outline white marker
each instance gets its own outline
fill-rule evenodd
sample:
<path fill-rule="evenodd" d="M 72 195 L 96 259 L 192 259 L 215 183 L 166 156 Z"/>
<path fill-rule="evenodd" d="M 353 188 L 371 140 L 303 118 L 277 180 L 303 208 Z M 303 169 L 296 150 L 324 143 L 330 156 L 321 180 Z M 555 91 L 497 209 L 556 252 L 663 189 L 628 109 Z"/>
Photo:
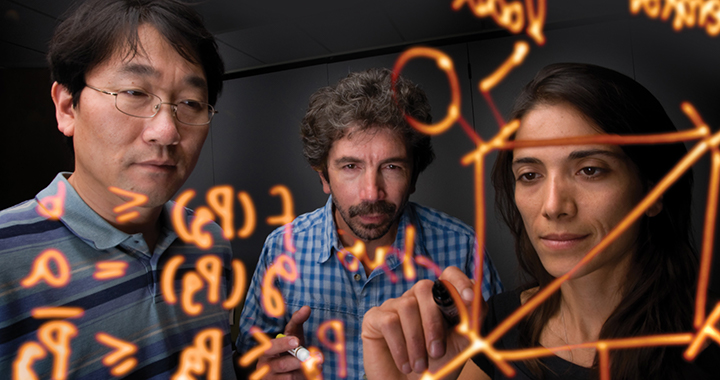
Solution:
<path fill-rule="evenodd" d="M 310 352 L 304 347 L 299 345 L 299 346 L 293 349 L 286 351 L 289 353 L 293 356 L 295 357 L 302 362 L 304 362 L 310 358 Z M 277 334 L 276 338 L 280 338 L 285 337 L 285 335 L 281 333 Z"/>

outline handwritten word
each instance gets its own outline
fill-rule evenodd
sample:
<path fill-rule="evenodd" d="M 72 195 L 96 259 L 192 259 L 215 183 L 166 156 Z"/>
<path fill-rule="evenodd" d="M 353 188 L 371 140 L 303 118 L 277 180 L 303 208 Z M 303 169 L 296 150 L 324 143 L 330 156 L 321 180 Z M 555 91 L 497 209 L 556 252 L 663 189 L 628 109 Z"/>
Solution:
<path fill-rule="evenodd" d="M 714 37 L 720 34 L 720 0 L 666 0 L 663 8 L 661 0 L 630 0 L 630 12 L 634 15 L 644 12 L 649 17 L 655 19 L 659 18 L 663 21 L 667 21 L 673 12 L 675 13 L 672 25 L 674 30 L 680 32 L 684 27 L 691 28 L 697 26 L 705 29 L 707 34 Z"/>
<path fill-rule="evenodd" d="M 206 195 L 207 206 L 201 206 L 195 209 L 195 215 L 188 229 L 185 223 L 185 213 L 184 209 L 190 200 L 195 196 L 196 192 L 191 189 L 186 190 L 179 195 L 172 210 L 172 222 L 179 237 L 187 243 L 193 243 L 201 249 L 209 249 L 213 242 L 212 236 L 207 232 L 202 230 L 203 226 L 218 218 L 221 219 L 219 223 L 223 230 L 223 236 L 229 240 L 235 238 L 233 188 L 227 184 L 211 188 Z M 269 195 L 281 197 L 282 205 L 282 214 L 268 217 L 266 221 L 268 225 L 283 225 L 291 222 L 294 218 L 294 205 L 292 195 L 287 187 L 280 185 L 276 185 L 269 190 Z M 237 196 L 244 213 L 244 224 L 237 232 L 238 238 L 246 238 L 252 235 L 256 226 L 256 211 L 251 198 L 246 192 L 240 191 Z"/>
<path fill-rule="evenodd" d="M 543 33 L 543 29 L 546 17 L 546 0 L 539 0 L 537 10 L 532 0 L 526 0 L 525 5 L 528 11 L 525 12 L 521 2 L 507 2 L 504 0 L 455 0 L 452 4 L 452 8 L 456 11 L 467 3 L 469 7 L 477 17 L 484 17 L 491 16 L 497 24 L 514 34 L 521 33 L 525 24 L 526 14 L 527 12 L 527 22 L 528 26 L 526 30 L 528 35 L 535 40 L 538 45 L 543 45 L 545 41 Z"/>
<path fill-rule="evenodd" d="M 116 218 L 116 222 L 123 224 L 140 216 L 139 212 L 135 210 L 127 213 L 124 212 L 134 207 L 138 207 L 143 205 L 148 202 L 148 197 L 146 195 L 133 192 L 116 187 L 110 186 L 108 189 L 115 194 L 123 197 L 130 198 L 130 201 L 113 208 L 113 212 L 120 214 Z"/>
<path fill-rule="evenodd" d="M 199 315 L 203 309 L 202 305 L 193 301 L 195 294 L 204 287 L 203 279 L 208 284 L 207 299 L 212 304 L 219 303 L 221 282 L 223 271 L 222 259 L 214 255 L 205 255 L 195 262 L 196 271 L 188 271 L 183 277 L 182 281 L 181 304 L 184 311 L 191 316 Z M 178 255 L 168 260 L 162 273 L 161 280 L 161 287 L 165 301 L 172 305 L 178 302 L 174 289 L 174 280 L 178 269 L 185 259 L 183 256 Z M 234 282 L 232 292 L 222 304 L 223 308 L 228 309 L 234 308 L 240 301 L 244 292 L 246 279 L 245 267 L 239 259 L 233 259 L 232 264 L 234 276 Z"/>
<path fill-rule="evenodd" d="M 97 333 L 95 336 L 96 340 L 100 343 L 114 349 L 111 353 L 103 357 L 102 363 L 107 367 L 114 366 L 109 372 L 114 376 L 121 376 L 132 370 L 137 364 L 137 359 L 132 357 L 126 359 L 119 364 L 115 365 L 124 358 L 131 356 L 137 352 L 137 346 L 131 343 L 122 340 L 105 333 Z"/>
<path fill-rule="evenodd" d="M 263 278 L 262 287 L 262 305 L 267 315 L 277 318 L 281 317 L 285 311 L 285 303 L 279 290 L 275 287 L 273 283 L 276 277 L 282 278 L 289 282 L 293 282 L 297 279 L 298 275 L 296 264 L 294 259 L 287 255 L 281 253 L 277 258 L 273 264 L 268 269 Z"/>
<path fill-rule="evenodd" d="M 321 344 L 337 354 L 338 357 L 339 369 L 338 375 L 343 379 L 347 376 L 346 346 L 345 342 L 344 325 L 342 321 L 336 320 L 328 320 L 321 324 L 318 329 L 317 334 Z M 331 330 L 334 340 L 330 338 L 329 333 Z"/>
<path fill-rule="evenodd" d="M 45 347 L 35 342 L 26 342 L 20 347 L 18 355 L 13 364 L 13 380 L 18 380 L 39 379 L 32 367 L 36 360 L 44 359 L 49 350 L 53 355 L 52 379 L 57 380 L 63 380 L 67 378 L 69 357 L 71 353 L 70 340 L 77 335 L 77 328 L 71 323 L 64 321 L 52 321 L 44 324 L 38 329 L 37 335 L 39 340 Z"/>
<path fill-rule="evenodd" d="M 35 286 L 39 281 L 44 280 L 49 285 L 56 288 L 66 286 L 69 282 L 71 277 L 70 270 L 70 266 L 65 256 L 60 251 L 53 249 L 47 249 L 35 258 L 30 274 L 20 282 L 21 286 L 28 288 Z M 49 265 L 51 261 L 54 262 L 58 272 L 57 275 L 54 274 Z"/>
<path fill-rule="evenodd" d="M 51 220 L 59 220 L 64 212 L 64 206 L 66 195 L 66 188 L 64 182 L 58 182 L 58 189 L 56 195 L 47 196 L 39 200 L 36 210 L 38 214 Z"/>
<path fill-rule="evenodd" d="M 222 358 L 222 341 L 223 333 L 221 329 L 211 328 L 202 331 L 196 335 L 193 345 L 184 349 L 181 354 L 179 367 L 177 371 L 171 378 L 173 380 L 195 380 L 194 374 L 198 375 L 205 374 L 208 380 L 220 380 L 220 365 Z"/>

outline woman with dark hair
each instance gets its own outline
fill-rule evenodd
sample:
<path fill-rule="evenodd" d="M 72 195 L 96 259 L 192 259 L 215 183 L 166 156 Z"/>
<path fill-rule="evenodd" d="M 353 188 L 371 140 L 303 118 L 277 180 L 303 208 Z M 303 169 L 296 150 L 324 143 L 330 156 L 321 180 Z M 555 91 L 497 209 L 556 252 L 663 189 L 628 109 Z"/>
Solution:
<path fill-rule="evenodd" d="M 483 326 L 484 336 L 535 294 L 575 267 L 593 247 L 602 241 L 687 152 L 682 143 L 656 145 L 620 145 L 596 144 L 526 147 L 500 151 L 492 174 L 497 206 L 515 237 L 517 258 L 529 281 L 524 287 L 490 298 Z M 594 259 L 579 269 L 546 300 L 493 345 L 500 351 L 544 346 L 549 348 L 605 340 L 692 331 L 697 263 L 690 232 L 692 174 L 686 173 Z M 553 64 L 542 69 L 516 99 L 511 118 L 521 120 L 514 140 L 545 140 L 604 134 L 629 135 L 668 133 L 677 130 L 656 98 L 639 83 L 613 70 L 586 64 Z M 388 366 L 378 362 L 385 347 L 391 354 L 385 361 L 394 361 L 398 377 L 408 372 L 404 362 L 426 361 L 410 368 L 416 372 L 423 366 L 435 369 L 463 348 L 457 333 L 447 330 L 440 334 L 434 325 L 439 313 L 426 299 L 430 283 L 420 283 L 400 299 L 389 301 L 366 314 L 363 329 L 367 371 L 370 376 L 376 368 L 388 372 Z M 610 379 L 711 379 L 710 367 L 718 368 L 718 345 L 711 344 L 692 364 L 681 358 L 684 347 L 664 346 L 610 351 Z M 585 379 L 598 377 L 598 359 L 595 347 L 558 351 L 552 356 L 512 364 L 517 373 L 514 379 Z M 484 355 L 476 356 L 463 375 L 475 373 L 474 377 L 500 379 L 506 378 Z M 448 334 L 446 350 L 433 352 L 431 343 Z"/>

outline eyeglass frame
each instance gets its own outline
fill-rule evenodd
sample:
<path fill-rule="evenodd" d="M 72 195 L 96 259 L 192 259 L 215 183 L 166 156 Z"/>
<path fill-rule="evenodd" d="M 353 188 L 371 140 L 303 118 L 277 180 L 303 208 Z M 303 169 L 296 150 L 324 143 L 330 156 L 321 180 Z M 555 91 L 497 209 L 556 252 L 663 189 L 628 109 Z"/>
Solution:
<path fill-rule="evenodd" d="M 205 104 L 209 107 L 209 116 L 207 122 L 200 124 L 188 123 L 180 120 L 177 116 L 178 103 L 164 102 L 159 96 L 146 91 L 142 91 L 149 95 L 153 96 L 160 100 L 160 102 L 153 105 L 155 112 L 152 116 L 139 116 L 128 113 L 120 109 L 117 104 L 117 99 L 120 92 L 113 92 L 104 90 L 85 84 L 85 86 L 101 93 L 114 96 L 115 100 L 114 104 L 116 109 L 120 112 L 131 117 L 144 118 L 154 118 L 160 111 L 162 104 L 167 104 L 171 106 L 173 117 L 179 122 L 188 125 L 200 126 L 210 124 L 215 114 L 219 113 L 211 104 L 190 99 L 182 99 L 185 100 L 190 100 L 198 103 Z M 122 91 L 128 91 L 127 89 Z"/>

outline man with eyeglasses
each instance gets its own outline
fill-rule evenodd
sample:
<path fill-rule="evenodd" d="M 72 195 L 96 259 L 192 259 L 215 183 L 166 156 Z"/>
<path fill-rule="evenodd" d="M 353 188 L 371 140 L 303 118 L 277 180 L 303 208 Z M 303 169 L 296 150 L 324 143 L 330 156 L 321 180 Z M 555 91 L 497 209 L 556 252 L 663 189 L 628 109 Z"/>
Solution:
<path fill-rule="evenodd" d="M 203 226 L 216 243 L 207 251 L 179 240 L 171 222 L 174 202 L 168 202 L 192 172 L 210 127 L 216 101 L 222 85 L 223 64 L 213 38 L 194 9 L 176 0 L 90 0 L 78 6 L 57 28 L 49 48 L 49 60 L 53 78 L 52 93 L 59 131 L 72 139 L 75 156 L 75 172 L 58 174 L 51 184 L 30 200 L 0 212 L 0 377 L 18 379 L 94 379 L 121 376 L 142 379 L 190 378 L 204 374 L 209 378 L 234 378 L 228 312 L 220 302 L 210 302 L 210 291 L 199 290 L 191 301 L 203 309 L 198 315 L 190 315 L 176 299 L 186 288 L 188 274 L 211 270 L 211 263 L 219 263 L 219 300 L 225 300 L 230 292 L 232 250 L 215 223 Z M 186 226 L 193 217 L 191 210 L 178 210 Z"/>

